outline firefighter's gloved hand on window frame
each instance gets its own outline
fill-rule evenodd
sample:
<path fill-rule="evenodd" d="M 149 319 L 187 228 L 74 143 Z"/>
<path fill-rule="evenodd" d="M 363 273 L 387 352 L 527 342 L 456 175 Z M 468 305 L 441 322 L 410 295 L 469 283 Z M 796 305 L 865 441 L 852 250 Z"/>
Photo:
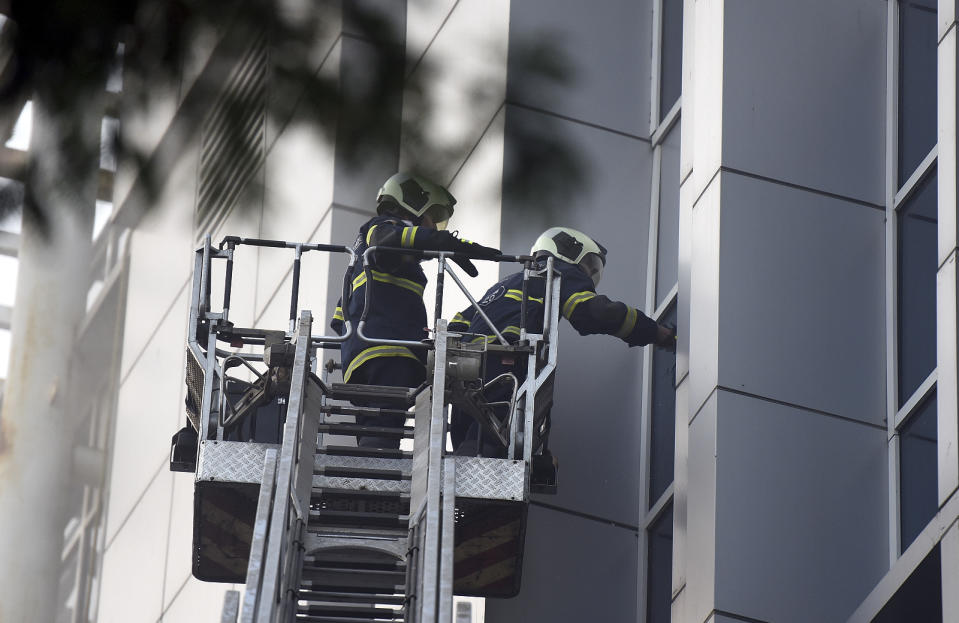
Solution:
<path fill-rule="evenodd" d="M 676 353 L 676 345 L 677 337 L 675 328 L 664 325 L 658 325 L 657 330 L 657 334 L 655 344 L 658 347 L 673 353 Z"/>

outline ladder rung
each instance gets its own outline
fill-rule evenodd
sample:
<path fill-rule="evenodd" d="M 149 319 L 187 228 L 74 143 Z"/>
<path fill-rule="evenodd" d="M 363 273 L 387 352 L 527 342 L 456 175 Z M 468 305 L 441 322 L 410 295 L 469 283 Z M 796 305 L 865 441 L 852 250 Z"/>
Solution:
<path fill-rule="evenodd" d="M 302 605 L 298 607 L 298 613 L 314 616 L 332 616 L 347 617 L 368 616 L 373 619 L 387 615 L 391 616 L 400 611 L 390 608 L 380 608 L 373 606 L 332 603 L 330 604 L 314 604 Z M 298 595 L 298 599 L 303 599 L 303 595 Z"/>
<path fill-rule="evenodd" d="M 369 456 L 349 456 L 317 455 L 314 460 L 314 470 L 335 468 L 341 470 L 357 469 L 399 472 L 408 477 L 412 469 L 412 459 L 402 458 L 392 458 Z"/>
<path fill-rule="evenodd" d="M 407 526 L 409 519 L 407 515 L 394 515 L 386 513 L 353 512 L 347 511 L 324 510 L 318 511 L 311 511 L 309 515 L 310 524 L 315 525 L 329 524 L 340 525 L 353 525 L 363 527 L 371 526 L 397 528 Z"/>
<path fill-rule="evenodd" d="M 361 592 L 373 594 L 383 593 L 392 595 L 401 594 L 405 591 L 405 572 L 392 573 L 382 572 L 359 572 L 338 569 L 326 571 L 311 571 L 318 577 L 308 582 L 303 582 L 302 585 L 313 590 L 343 592 Z"/>
<path fill-rule="evenodd" d="M 354 384 L 334 383 L 330 386 L 330 397 L 337 400 L 366 399 L 373 398 L 394 404 L 408 407 L 413 405 L 414 399 L 410 388 L 400 387 Z"/>
<path fill-rule="evenodd" d="M 410 474 L 401 470 L 395 470 L 355 467 L 334 466 L 326 466 L 316 470 L 313 474 L 331 477 L 358 478 L 386 480 L 407 480 L 411 478 Z"/>
<path fill-rule="evenodd" d="M 313 525 L 307 524 L 307 532 L 317 538 L 327 537 L 334 538 L 377 538 L 398 539 L 408 537 L 408 526 L 395 527 L 391 528 L 379 527 L 365 527 L 330 525 Z"/>
<path fill-rule="evenodd" d="M 311 504 L 323 507 L 318 509 L 321 515 L 329 511 L 357 513 L 369 513 L 379 516 L 404 516 L 409 514 L 410 501 L 408 495 L 376 496 L 365 495 L 363 491 L 355 491 L 356 495 L 342 494 L 318 495 L 315 500 L 311 500 Z"/>
<path fill-rule="evenodd" d="M 412 453 L 396 449 L 386 449 L 350 446 L 332 445 L 317 448 L 317 455 L 340 456 L 373 457 L 380 458 L 408 459 L 412 458 Z"/>
<path fill-rule="evenodd" d="M 409 494 L 404 492 L 390 491 L 362 490 L 330 488 L 324 488 L 317 490 L 313 490 L 311 498 L 311 504 L 319 503 L 323 497 L 340 497 L 354 499 L 409 501 Z"/>
<path fill-rule="evenodd" d="M 324 591 L 318 591 L 307 589 L 302 589 L 298 591 L 298 599 L 305 601 L 339 602 L 346 603 L 365 603 L 388 604 L 402 605 L 405 601 L 405 596 L 401 595 L 390 595 Z"/>
<path fill-rule="evenodd" d="M 362 478 L 329 477 L 322 475 L 313 476 L 312 489 L 321 491 L 334 489 L 343 490 L 400 493 L 409 493 L 411 489 L 411 480 L 385 480 Z"/>
<path fill-rule="evenodd" d="M 402 416 L 406 418 L 410 418 L 414 415 L 405 409 L 398 409 L 367 407 L 360 407 L 340 405 L 327 405 L 320 409 L 320 412 L 332 415 L 363 416 Z"/>
<path fill-rule="evenodd" d="M 325 616 L 303 615 L 297 616 L 296 621 L 302 621 L 308 623 L 360 623 L 364 621 L 402 621 L 404 615 L 402 611 L 397 611 L 396 617 L 387 619 L 381 618 L 376 619 L 347 617 L 331 617 Z"/>
<path fill-rule="evenodd" d="M 308 558 L 304 563 L 304 569 L 326 571 L 330 570 L 343 571 L 399 573 L 404 573 L 406 567 L 405 563 L 398 560 L 392 560 L 388 562 L 379 561 L 381 562 L 361 561 L 352 559 L 346 560 L 331 558 L 326 558 L 321 556 Z"/>
<path fill-rule="evenodd" d="M 361 426 L 363 425 L 343 423 L 324 423 L 319 425 L 318 432 L 329 433 L 340 435 L 398 438 L 413 438 L 413 427 L 399 427 L 395 428 L 389 427 Z"/>

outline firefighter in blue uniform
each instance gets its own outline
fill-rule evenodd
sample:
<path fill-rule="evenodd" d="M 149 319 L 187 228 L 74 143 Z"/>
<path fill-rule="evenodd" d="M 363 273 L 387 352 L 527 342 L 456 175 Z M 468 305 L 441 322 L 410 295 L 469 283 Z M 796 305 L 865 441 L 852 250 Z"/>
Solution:
<path fill-rule="evenodd" d="M 606 260 L 607 250 L 581 231 L 563 227 L 553 227 L 542 233 L 533 244 L 531 253 L 543 267 L 547 256 L 555 257 L 554 267 L 561 277 L 560 290 L 560 312 L 581 335 L 604 334 L 618 337 L 631 347 L 651 344 L 675 351 L 676 335 L 674 329 L 657 323 L 635 308 L 596 292 Z M 519 340 L 523 273 L 519 272 L 507 276 L 489 289 L 479 303 L 484 312 L 508 341 L 514 343 Z M 505 450 L 479 438 L 480 428 L 470 416 L 454 411 L 451 427 L 451 442 L 459 455 L 504 456 Z M 543 329 L 545 279 L 530 279 L 527 288 L 527 333 L 541 333 Z M 474 340 L 494 341 L 495 337 L 483 318 L 472 306 L 455 315 L 449 326 L 450 331 L 478 334 Z M 485 379 L 491 379 L 510 371 L 523 383 L 527 365 L 514 362 L 512 358 L 503 359 L 492 353 L 487 356 Z M 485 396 L 490 401 L 508 399 L 503 389 L 503 395 Z"/>
<path fill-rule="evenodd" d="M 372 270 L 372 283 L 368 283 L 361 261 L 357 262 L 350 271 L 351 293 L 344 308 L 339 301 L 330 326 L 340 335 L 345 333 L 344 320 L 350 320 L 354 333 L 340 347 L 345 383 L 402 387 L 418 387 L 425 379 L 425 350 L 389 345 L 373 345 L 362 341 L 355 332 L 363 312 L 366 288 L 373 287 L 371 308 L 368 312 L 364 333 L 369 338 L 418 341 L 427 338 L 427 313 L 422 297 L 427 281 L 418 259 L 409 255 L 378 252 Z M 443 187 L 424 178 L 398 172 L 385 181 L 377 196 L 377 215 L 361 226 L 353 249 L 360 257 L 371 245 L 466 253 L 475 258 L 490 258 L 499 255 L 499 250 L 462 240 L 444 229 L 454 210 L 455 198 Z M 359 416 L 357 424 L 398 428 L 403 425 L 403 416 Z M 358 445 L 365 447 L 399 448 L 399 440 L 370 436 L 358 437 Z M 477 270 L 468 258 L 451 258 L 471 276 L 476 276 Z M 388 408 L 389 404 L 367 401 L 362 406 Z"/>

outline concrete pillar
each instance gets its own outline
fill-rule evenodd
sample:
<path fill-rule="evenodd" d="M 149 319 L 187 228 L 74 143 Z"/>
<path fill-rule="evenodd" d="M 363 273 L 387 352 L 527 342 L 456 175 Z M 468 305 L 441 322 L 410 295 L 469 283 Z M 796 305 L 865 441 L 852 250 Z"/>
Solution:
<path fill-rule="evenodd" d="M 22 231 L 16 303 L 12 324 L 11 363 L 0 425 L 0 554 L 0 621 L 54 621 L 57 610 L 54 581 L 59 575 L 67 487 L 71 477 L 73 428 L 80 415 L 68 403 L 72 346 L 78 325 L 84 316 L 96 188 L 102 108 L 97 106 L 97 97 L 82 98 L 70 112 L 82 116 L 69 123 L 54 99 L 38 92 L 33 103 L 34 116 L 27 200 L 42 206 L 48 219 L 46 234 L 38 222 L 25 215 Z"/>
<path fill-rule="evenodd" d="M 957 296 L 957 247 L 959 243 L 959 220 L 957 216 L 959 149 L 957 142 L 957 128 L 959 121 L 957 86 L 959 79 L 959 44 L 957 24 L 958 13 L 956 0 L 939 0 L 938 61 L 938 207 L 937 344 L 938 472 L 939 506 L 943 507 L 959 486 L 959 369 L 959 336 L 956 331 L 959 320 L 959 300 Z M 941 541 L 942 567 L 942 587 L 953 587 L 959 584 L 959 533 L 954 525 Z M 959 601 L 951 590 L 943 590 L 943 620 L 955 620 L 959 615 Z"/>
<path fill-rule="evenodd" d="M 885 4 L 866 1 L 769 3 L 752 0 L 699 0 L 692 11 L 691 76 L 684 82 L 683 173 L 681 232 L 680 319 L 688 318 L 688 342 L 680 338 L 677 374 L 689 406 L 677 418 L 688 423 L 686 481 L 687 526 L 682 554 L 686 580 L 677 612 L 683 621 L 844 621 L 886 570 L 886 485 L 884 255 Z"/>

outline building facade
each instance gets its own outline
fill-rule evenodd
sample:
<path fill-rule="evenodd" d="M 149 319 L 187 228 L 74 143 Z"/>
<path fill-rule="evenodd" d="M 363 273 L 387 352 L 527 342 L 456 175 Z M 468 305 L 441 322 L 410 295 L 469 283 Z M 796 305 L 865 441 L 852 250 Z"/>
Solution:
<path fill-rule="evenodd" d="M 605 0 L 600 3 L 494 0 L 383 0 L 323 7 L 324 27 L 302 54 L 314 75 L 330 77 L 343 93 L 361 86 L 383 44 L 359 19 L 369 10 L 403 41 L 390 72 L 385 127 L 376 150 L 356 158 L 349 148 L 368 128 L 354 123 L 343 98 L 318 125 L 316 94 L 284 72 L 287 47 L 264 31 L 236 33 L 228 22 L 195 38 L 175 86 L 151 91 L 150 106 L 121 109 L 119 123 L 164 172 L 153 193 L 132 163 L 118 162 L 110 189 L 112 214 L 97 231 L 98 276 L 75 357 L 83 376 L 89 425 L 77 430 L 77 446 L 102 450 L 107 465 L 83 480 L 65 536 L 61 621 L 218 621 L 225 586 L 191 578 L 192 477 L 168 471 L 169 437 L 184 423 L 183 363 L 193 250 L 206 234 L 349 244 L 374 210 L 375 191 L 392 172 L 415 167 L 448 186 L 459 202 L 451 227 L 477 242 L 521 254 L 547 226 L 563 225 L 587 231 L 610 250 L 600 291 L 678 328 L 678 353 L 628 347 L 607 336 L 581 336 L 563 324 L 550 446 L 560 462 L 558 495 L 534 497 L 529 510 L 522 592 L 512 600 L 486 600 L 485 621 L 655 623 L 959 621 L 959 318 L 957 142 L 957 3 L 950 0 L 761 1 L 755 0 Z M 285 257 L 238 253 L 231 317 L 239 324 L 285 328 L 291 267 Z M 300 302 L 319 319 L 331 316 L 343 264 L 317 257 L 304 266 Z M 478 293 L 497 279 L 496 266 L 484 266 L 470 285 Z M 482 605 L 473 603 L 458 619 L 480 623 Z M 275 9 L 295 16 L 311 3 L 285 2 Z M 152 86 L 136 75 L 124 79 L 124 92 Z M 188 113 L 202 102 L 207 111 L 195 128 Z"/>

